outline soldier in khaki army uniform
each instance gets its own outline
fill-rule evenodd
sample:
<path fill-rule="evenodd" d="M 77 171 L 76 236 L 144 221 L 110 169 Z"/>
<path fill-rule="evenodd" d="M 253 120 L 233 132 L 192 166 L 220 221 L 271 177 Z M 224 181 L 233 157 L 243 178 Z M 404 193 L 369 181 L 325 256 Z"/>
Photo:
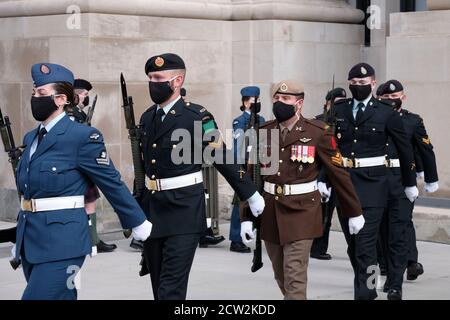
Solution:
<path fill-rule="evenodd" d="M 318 189 L 317 180 L 319 173 L 322 168 L 326 171 L 332 186 L 335 191 L 344 214 L 349 217 L 349 227 L 355 235 L 365 225 L 361 207 L 349 175 L 342 166 L 342 159 L 334 138 L 326 125 L 322 121 L 305 119 L 301 114 L 304 101 L 304 90 L 302 85 L 292 81 L 283 81 L 272 87 L 273 110 L 276 120 L 267 122 L 260 130 L 267 130 L 267 146 L 260 146 L 267 149 L 268 154 L 275 152 L 275 148 L 279 148 L 279 158 L 276 164 L 272 162 L 262 167 L 267 168 L 278 164 L 278 171 L 271 175 L 262 175 L 264 182 L 264 197 L 266 206 L 261 217 L 261 238 L 265 241 L 265 245 L 273 267 L 275 278 L 285 299 L 306 299 L 307 279 L 307 270 L 311 246 L 314 238 L 320 237 L 323 232 L 321 204 L 321 195 Z M 250 219 L 242 214 L 241 236 L 247 244 L 254 235 Z M 272 146 L 271 135 L 279 133 L 279 142 Z"/>

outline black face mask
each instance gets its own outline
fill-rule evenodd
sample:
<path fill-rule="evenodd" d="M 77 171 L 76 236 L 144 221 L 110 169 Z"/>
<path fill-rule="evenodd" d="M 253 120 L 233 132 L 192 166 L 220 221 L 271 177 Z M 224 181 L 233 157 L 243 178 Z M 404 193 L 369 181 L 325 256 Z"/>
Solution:
<path fill-rule="evenodd" d="M 280 101 L 278 101 L 273 104 L 273 112 L 278 122 L 283 122 L 289 119 L 294 116 L 296 112 L 295 110 L 295 106 L 286 104 Z"/>
<path fill-rule="evenodd" d="M 369 97 L 369 96 L 372 92 L 372 88 L 371 84 L 367 84 L 369 85 L 349 85 L 349 88 L 351 92 L 354 99 L 358 101 L 362 101 Z"/>
<path fill-rule="evenodd" d="M 259 102 L 255 103 L 252 103 L 250 108 L 251 112 L 259 113 L 261 110 L 261 103 Z"/>
<path fill-rule="evenodd" d="M 38 121 L 42 122 L 49 118 L 50 115 L 58 109 L 58 108 L 54 102 L 53 97 L 51 96 L 40 97 L 36 97 L 32 96 L 31 99 L 31 108 L 33 117 Z"/>
<path fill-rule="evenodd" d="M 402 105 L 402 100 L 399 98 L 395 99 L 381 99 L 381 101 L 388 105 L 392 107 L 396 110 L 400 109 Z"/>
<path fill-rule="evenodd" d="M 173 93 L 174 92 L 170 85 L 170 81 L 162 82 L 154 82 L 150 81 L 149 84 L 149 88 L 150 96 L 153 102 L 157 104 L 161 104 L 168 100 Z"/>
<path fill-rule="evenodd" d="M 84 99 L 83 103 L 82 103 L 85 107 L 89 105 L 89 96 L 86 96 Z"/>

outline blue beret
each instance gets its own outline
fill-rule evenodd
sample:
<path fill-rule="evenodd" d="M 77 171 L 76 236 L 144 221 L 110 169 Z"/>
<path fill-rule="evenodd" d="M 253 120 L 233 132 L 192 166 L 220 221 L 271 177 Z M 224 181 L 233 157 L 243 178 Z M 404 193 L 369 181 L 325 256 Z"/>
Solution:
<path fill-rule="evenodd" d="M 31 73 L 34 85 L 38 87 L 51 83 L 64 82 L 68 83 L 72 85 L 74 84 L 74 76 L 72 72 L 66 68 L 62 66 L 57 64 L 45 63 L 39 63 L 33 65 L 31 69 Z"/>
<path fill-rule="evenodd" d="M 244 97 L 256 97 L 260 96 L 260 91 L 259 87 L 253 86 L 249 86 L 241 89 L 241 96 Z"/>

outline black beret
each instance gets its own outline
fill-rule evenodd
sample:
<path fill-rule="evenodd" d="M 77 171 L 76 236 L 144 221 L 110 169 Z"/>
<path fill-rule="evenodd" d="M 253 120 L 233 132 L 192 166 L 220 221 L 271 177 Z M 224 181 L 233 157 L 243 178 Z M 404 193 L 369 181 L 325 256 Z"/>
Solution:
<path fill-rule="evenodd" d="M 326 101 L 330 101 L 335 99 L 338 98 L 345 98 L 347 97 L 345 89 L 339 87 L 329 91 L 326 96 Z"/>
<path fill-rule="evenodd" d="M 90 82 L 86 80 L 82 79 L 75 79 L 74 84 L 74 89 L 84 89 L 88 91 L 89 91 L 93 88 Z"/>
<path fill-rule="evenodd" d="M 167 53 L 155 56 L 149 58 L 145 65 L 145 72 L 147 76 L 149 72 L 181 69 L 185 69 L 185 64 L 181 57 L 175 54 L 171 53 Z"/>
<path fill-rule="evenodd" d="M 389 80 L 381 86 L 379 88 L 377 91 L 377 95 L 380 96 L 386 94 L 390 94 L 403 91 L 404 89 L 401 83 L 397 80 Z M 379 93 L 378 91 L 379 89 Z"/>
<path fill-rule="evenodd" d="M 375 71 L 373 67 L 366 63 L 360 63 L 351 68 L 351 69 L 348 76 L 348 80 L 350 80 L 354 78 L 364 78 L 372 76 L 375 76 Z"/>
<path fill-rule="evenodd" d="M 186 90 L 184 87 L 180 89 L 180 95 L 183 97 L 187 96 L 186 95 Z"/>

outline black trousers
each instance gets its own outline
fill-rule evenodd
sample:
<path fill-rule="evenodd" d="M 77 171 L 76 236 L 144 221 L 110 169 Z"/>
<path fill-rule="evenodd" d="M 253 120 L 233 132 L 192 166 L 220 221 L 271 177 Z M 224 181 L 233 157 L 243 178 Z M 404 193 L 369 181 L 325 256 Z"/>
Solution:
<path fill-rule="evenodd" d="M 311 254 L 316 256 L 326 254 L 328 250 L 329 242 L 329 237 L 332 221 L 332 217 L 334 210 L 336 206 L 335 197 L 335 192 L 332 190 L 329 202 L 327 203 L 322 203 L 322 210 L 324 230 L 322 236 L 314 239 L 311 249 Z"/>
<path fill-rule="evenodd" d="M 381 249 L 385 263 L 387 274 L 386 286 L 391 289 L 402 290 L 403 278 L 404 273 L 407 267 L 409 247 L 410 243 L 408 229 L 408 225 L 411 220 L 412 215 L 413 205 L 408 199 L 403 197 L 389 200 L 388 204 L 380 231 Z"/>
<path fill-rule="evenodd" d="M 187 288 L 189 275 L 195 253 L 201 234 L 184 234 L 160 238 L 152 239 L 148 239 L 144 244 L 144 256 L 150 275 L 153 293 L 155 300 L 186 300 Z"/>
<path fill-rule="evenodd" d="M 349 219 L 342 216 L 338 206 L 338 215 L 348 246 L 347 252 L 355 274 L 354 281 L 354 300 L 372 300 L 377 297 L 376 286 L 376 279 L 374 269 L 377 265 L 377 241 L 381 222 L 385 208 L 380 207 L 370 208 L 363 208 L 363 213 L 365 220 L 364 226 L 357 235 L 350 235 L 348 223 Z"/>
<path fill-rule="evenodd" d="M 413 221 L 412 212 L 414 208 L 414 204 L 412 204 L 411 214 L 411 218 L 408 222 L 407 228 L 408 248 L 408 267 L 410 264 L 417 263 L 418 261 L 418 251 L 416 241 L 416 234 L 414 225 Z"/>

